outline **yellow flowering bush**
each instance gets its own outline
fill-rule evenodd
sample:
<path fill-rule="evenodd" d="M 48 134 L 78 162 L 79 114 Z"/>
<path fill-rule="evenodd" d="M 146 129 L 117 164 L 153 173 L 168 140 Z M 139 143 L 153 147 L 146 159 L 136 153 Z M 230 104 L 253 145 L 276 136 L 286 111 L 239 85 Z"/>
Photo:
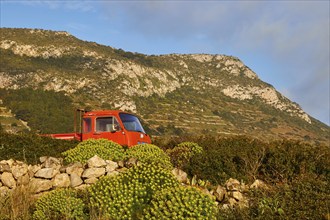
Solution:
<path fill-rule="evenodd" d="M 203 152 L 203 148 L 198 145 L 197 143 L 189 142 L 184 142 L 179 144 L 172 149 L 169 149 L 165 152 L 170 156 L 171 160 L 171 161 L 175 167 L 182 168 L 190 163 L 190 159 L 194 156 Z"/>
<path fill-rule="evenodd" d="M 90 201 L 91 207 L 95 210 L 99 210 L 99 215 L 107 219 L 138 219 L 142 217 L 143 209 L 148 206 L 152 197 L 157 191 L 178 186 L 179 184 L 173 175 L 169 171 L 158 164 L 154 163 L 149 164 L 142 164 L 138 166 L 135 166 L 126 172 L 114 177 L 105 176 L 89 188 L 90 196 Z"/>
<path fill-rule="evenodd" d="M 128 158 L 133 158 L 131 157 L 137 158 L 140 162 L 147 163 L 158 163 L 163 167 L 169 170 L 173 168 L 172 163 L 171 165 L 170 157 L 161 149 L 157 146 L 150 144 L 142 144 L 140 145 L 136 145 L 130 148 L 126 151 L 126 154 Z"/>
<path fill-rule="evenodd" d="M 80 143 L 74 148 L 66 151 L 61 154 L 65 157 L 64 160 L 69 163 L 72 162 L 80 162 L 84 163 L 89 159 L 95 155 L 97 155 L 103 159 L 108 160 L 118 161 L 124 159 L 125 155 L 125 151 L 123 147 L 120 145 L 112 141 L 110 141 L 106 139 L 89 139 Z"/>
<path fill-rule="evenodd" d="M 54 219 L 74 219 L 76 220 L 81 219 L 85 219 L 84 209 L 85 207 L 84 203 L 82 199 L 78 198 L 75 190 L 71 189 L 57 189 L 45 194 L 38 199 L 36 203 L 36 209 L 33 214 L 33 219 L 37 220 Z"/>
<path fill-rule="evenodd" d="M 177 186 L 178 187 L 173 187 L 157 192 L 153 197 L 149 206 L 144 210 L 142 219 L 169 219 L 183 219 L 181 220 L 190 219 L 198 219 L 202 220 L 209 219 L 216 219 L 217 211 L 217 207 L 212 199 L 208 195 L 204 194 L 196 188 L 191 187 Z"/>

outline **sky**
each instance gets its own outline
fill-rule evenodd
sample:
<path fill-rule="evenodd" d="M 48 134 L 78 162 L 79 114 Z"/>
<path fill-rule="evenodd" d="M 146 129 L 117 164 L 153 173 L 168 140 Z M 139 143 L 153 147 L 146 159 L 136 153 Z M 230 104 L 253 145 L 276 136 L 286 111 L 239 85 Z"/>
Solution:
<path fill-rule="evenodd" d="M 256 72 L 260 79 L 274 86 L 278 91 L 291 100 L 299 104 L 305 112 L 326 124 L 330 124 L 329 89 L 330 85 L 329 72 L 330 48 L 329 44 L 330 34 L 330 1 L 326 0 L 264 1 L 209 1 L 205 0 L 195 1 L 182 0 L 170 1 L 109 1 L 74 1 L 64 0 L 60 1 L 6 0 L 1 0 L 0 27 L 27 28 L 38 28 L 47 30 L 66 31 L 80 39 L 97 43 L 128 51 L 141 53 L 149 55 L 169 54 L 173 53 L 182 54 L 223 54 L 237 57 L 246 65 Z"/>

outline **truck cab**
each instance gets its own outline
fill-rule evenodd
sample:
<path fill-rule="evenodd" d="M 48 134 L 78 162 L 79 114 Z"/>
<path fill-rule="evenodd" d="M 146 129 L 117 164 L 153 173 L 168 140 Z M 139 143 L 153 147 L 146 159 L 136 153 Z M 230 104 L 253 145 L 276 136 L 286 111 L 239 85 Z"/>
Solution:
<path fill-rule="evenodd" d="M 75 121 L 75 131 L 78 130 L 78 132 L 63 134 L 54 134 L 48 135 L 54 138 L 61 139 L 76 139 L 81 141 L 86 140 L 91 138 L 95 139 L 104 138 L 115 142 L 121 145 L 130 147 L 139 144 L 147 143 L 150 144 L 151 142 L 150 136 L 146 134 L 137 116 L 133 114 L 125 112 L 118 110 L 101 110 L 99 111 L 80 111 L 79 122 Z M 77 119 L 77 116 L 74 117 Z"/>
<path fill-rule="evenodd" d="M 99 138 L 103 138 L 111 140 L 120 144 L 121 145 L 132 146 L 138 144 L 151 143 L 150 137 L 146 133 L 143 128 L 139 120 L 135 115 L 128 113 L 116 110 L 112 110 L 110 111 L 95 111 L 87 112 L 83 115 L 82 120 L 82 126 L 81 139 L 86 140 L 90 138 L 98 139 Z"/>

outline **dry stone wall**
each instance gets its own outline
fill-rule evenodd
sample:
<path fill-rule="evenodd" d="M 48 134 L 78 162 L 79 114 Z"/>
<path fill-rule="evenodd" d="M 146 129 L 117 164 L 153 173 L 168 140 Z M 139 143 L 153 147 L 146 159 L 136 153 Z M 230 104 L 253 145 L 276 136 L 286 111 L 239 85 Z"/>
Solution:
<path fill-rule="evenodd" d="M 98 181 L 99 178 L 106 175 L 111 176 L 117 175 L 133 166 L 138 165 L 139 161 L 135 158 L 131 158 L 125 161 L 114 162 L 109 160 L 104 160 L 96 155 L 83 164 L 79 162 L 63 165 L 63 158 L 45 157 L 41 157 L 40 160 L 41 163 L 36 165 L 29 165 L 21 161 L 13 160 L 14 159 L 0 161 L 0 197 L 6 195 L 15 188 L 22 186 L 26 186 L 30 188 L 34 194 L 39 194 L 58 188 L 71 187 L 77 189 L 83 189 Z M 214 197 L 220 208 L 228 208 L 237 207 L 241 208 L 248 207 L 248 200 L 245 195 L 250 188 L 263 188 L 267 187 L 262 181 L 256 180 L 253 184 L 249 186 L 236 180 L 231 178 L 227 180 L 224 186 L 214 186 L 212 191 L 194 184 L 188 178 L 186 173 L 178 168 L 174 168 L 171 173 L 184 185 L 192 185 L 198 188 L 204 193 Z"/>
<path fill-rule="evenodd" d="M 95 155 L 94 157 L 90 158 L 86 164 L 83 164 L 79 162 L 69 164 L 64 166 L 62 158 L 46 157 L 41 157 L 40 160 L 41 164 L 35 165 L 28 165 L 23 162 L 10 159 L 11 160 L 4 160 L 0 161 L 0 196 L 6 193 L 10 190 L 22 185 L 26 185 L 30 186 L 34 193 L 39 193 L 58 188 L 66 187 L 83 188 L 94 183 L 102 176 L 109 175 L 116 175 L 126 169 L 124 162 L 116 162 L 102 159 Z"/>

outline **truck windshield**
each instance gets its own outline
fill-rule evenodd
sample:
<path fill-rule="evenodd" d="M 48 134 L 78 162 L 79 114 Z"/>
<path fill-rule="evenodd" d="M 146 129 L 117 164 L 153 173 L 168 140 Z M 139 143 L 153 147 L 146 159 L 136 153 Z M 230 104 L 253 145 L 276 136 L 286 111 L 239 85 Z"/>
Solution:
<path fill-rule="evenodd" d="M 145 133 L 145 132 L 139 120 L 136 116 L 129 114 L 124 113 L 120 113 L 119 115 L 126 130 L 131 131 L 133 131 Z"/>

